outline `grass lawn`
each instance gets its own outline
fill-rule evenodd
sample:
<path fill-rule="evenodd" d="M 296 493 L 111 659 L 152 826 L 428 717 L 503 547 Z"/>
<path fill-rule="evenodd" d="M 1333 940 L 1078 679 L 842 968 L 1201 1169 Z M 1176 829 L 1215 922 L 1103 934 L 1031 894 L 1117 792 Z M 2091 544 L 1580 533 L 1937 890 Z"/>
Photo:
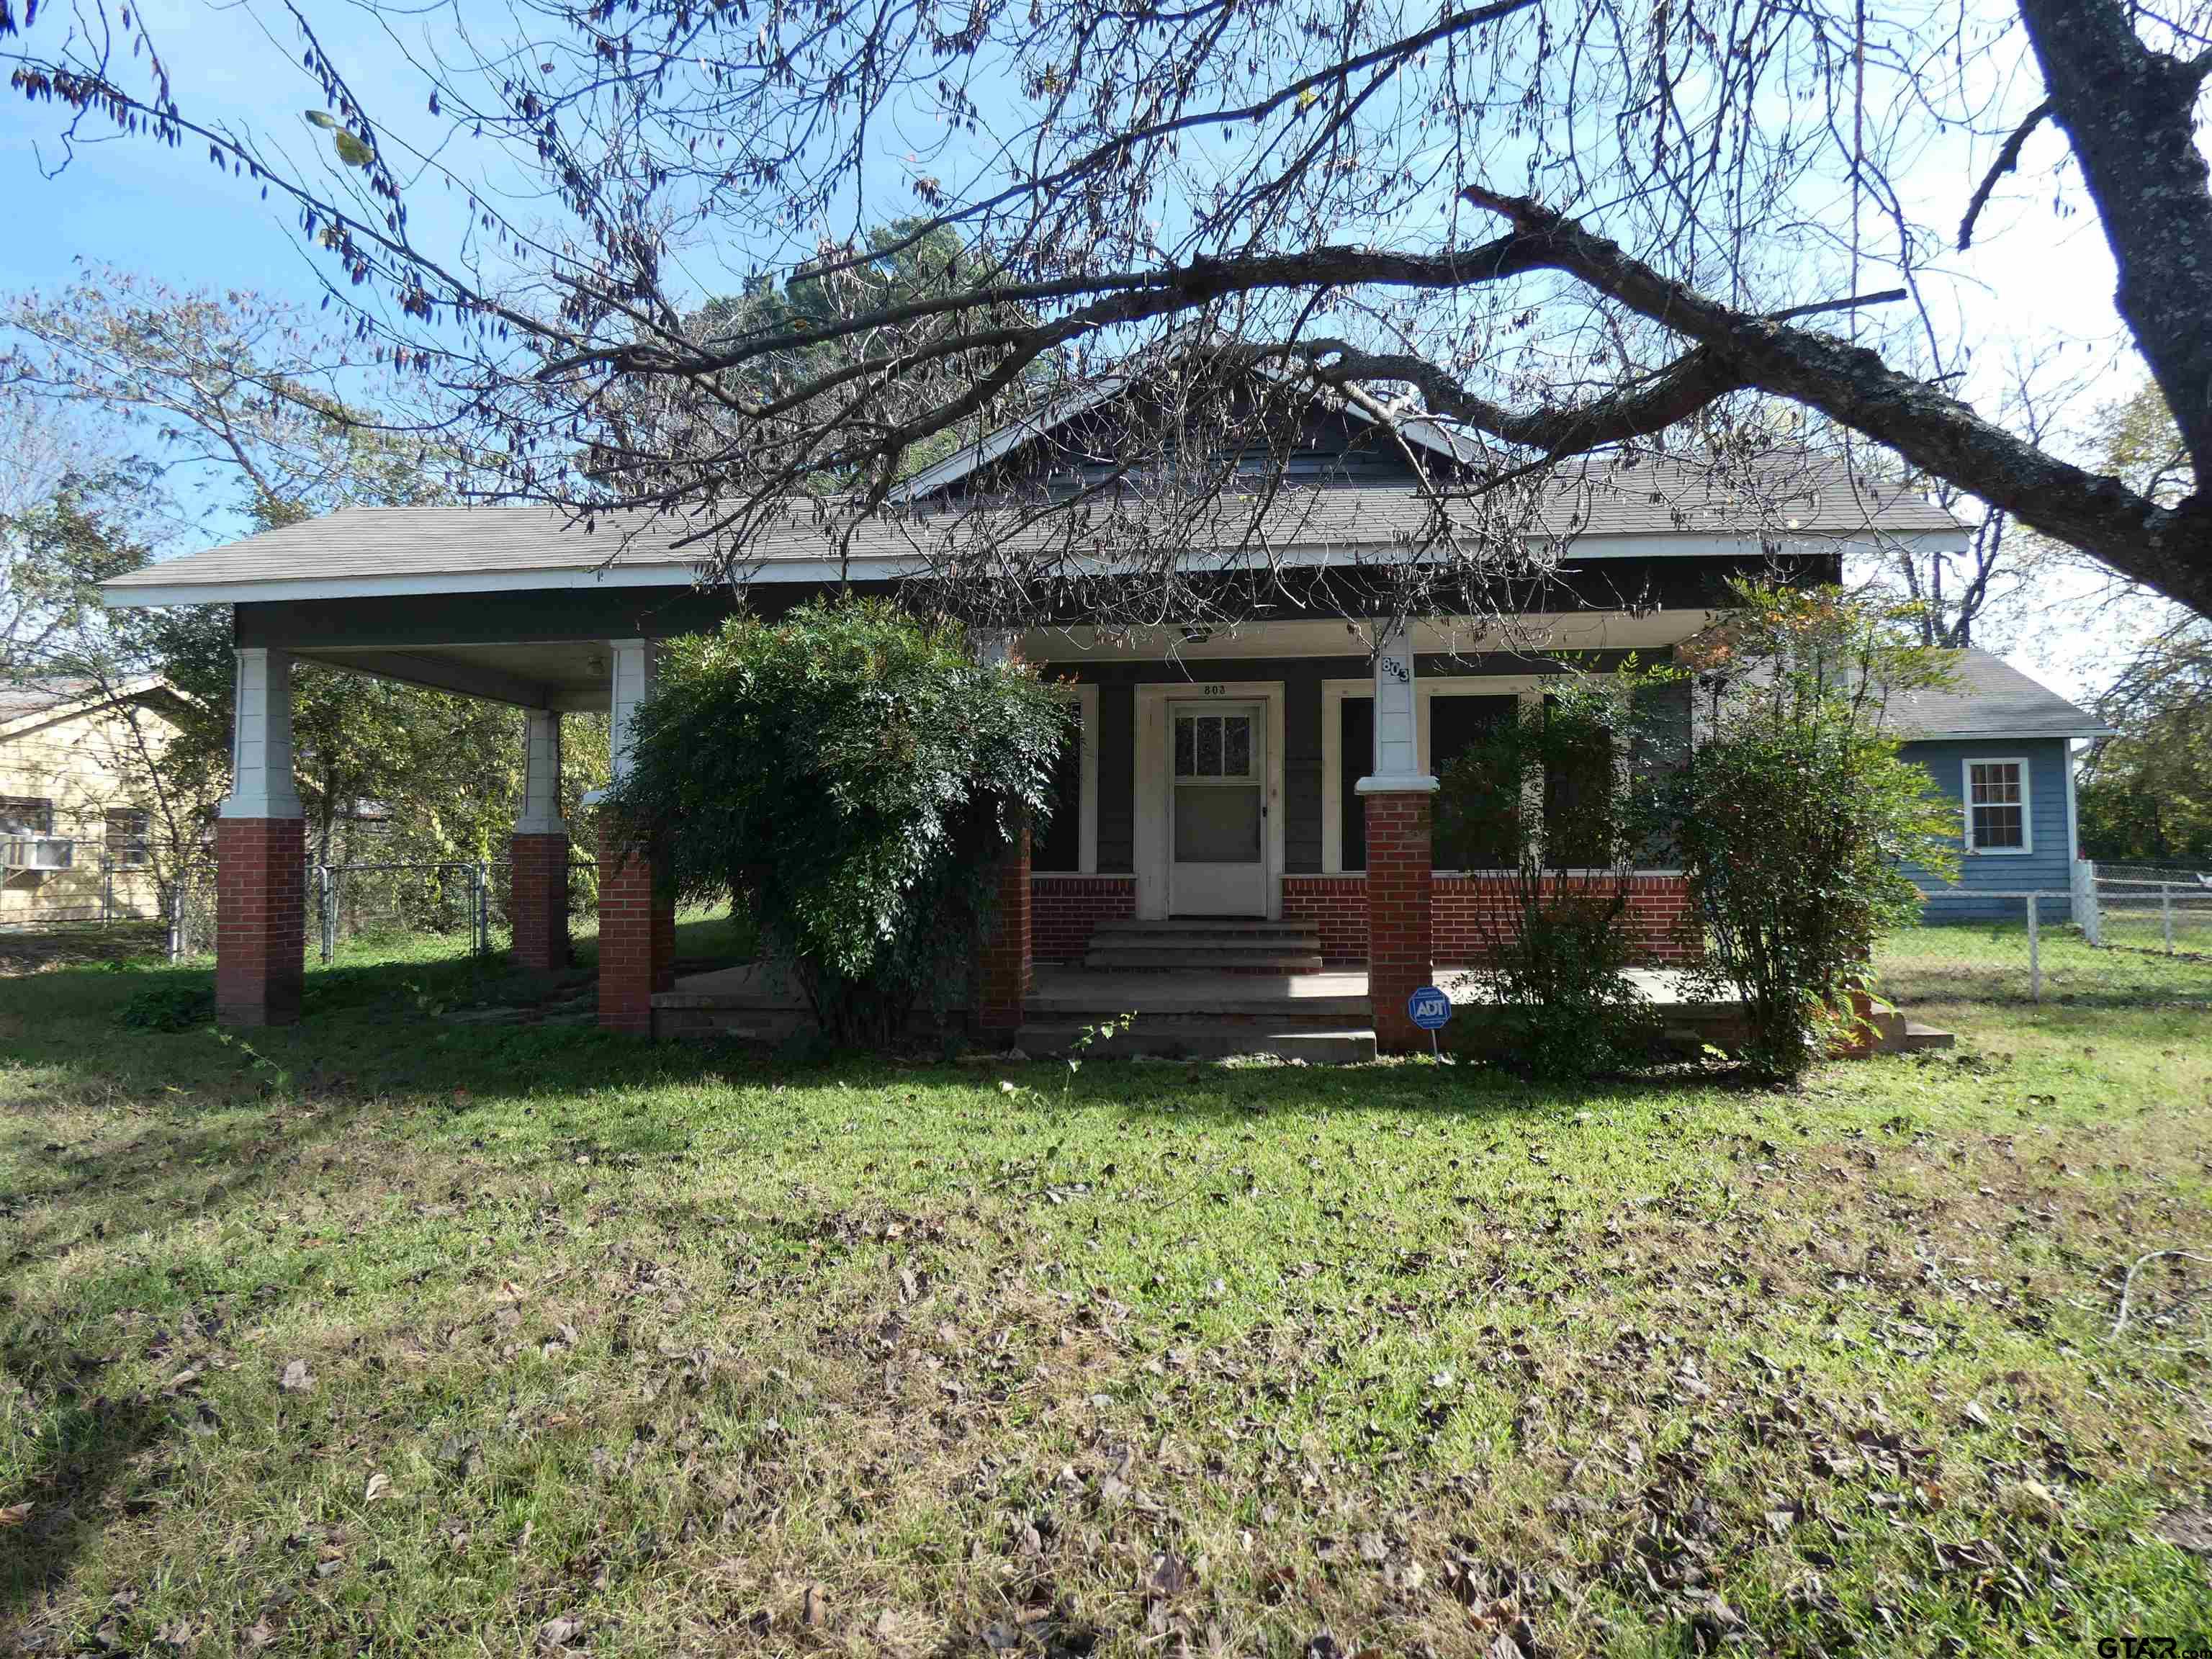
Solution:
<path fill-rule="evenodd" d="M 441 1018 L 476 984 L 465 963 L 353 961 L 310 973 L 307 1024 L 243 1041 L 125 1028 L 124 1007 L 186 970 L 75 964 L 0 983 L 0 1650 L 194 1652 L 1263 1656 L 1686 1654 L 1723 1642 L 1798 1654 L 2092 1651 L 2098 1637 L 2212 1633 L 2211 1271 L 2172 1258 L 2141 1270 L 2126 1328 L 2111 1334 L 2128 1265 L 2145 1251 L 2212 1247 L 2212 1014 L 2202 1002 L 1960 1006 L 1959 1051 L 1831 1066 L 1792 1096 L 1687 1084 L 1546 1094 L 1484 1071 L 1403 1063 L 1340 1071 L 1152 1064 L 789 1066 L 742 1054 Z"/>

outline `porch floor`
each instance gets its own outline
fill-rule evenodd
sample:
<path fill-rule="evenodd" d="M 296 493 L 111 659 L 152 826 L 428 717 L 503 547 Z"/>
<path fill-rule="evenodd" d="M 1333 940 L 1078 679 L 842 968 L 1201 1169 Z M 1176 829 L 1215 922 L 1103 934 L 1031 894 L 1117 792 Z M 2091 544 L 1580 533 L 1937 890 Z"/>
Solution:
<path fill-rule="evenodd" d="M 1277 975 L 1194 970 L 1091 970 L 1075 966 L 1037 964 L 1027 1006 L 1032 1012 L 1081 1012 L 1133 1010 L 1154 1013 L 1294 1012 L 1302 1015 L 1368 1014 L 1369 981 L 1364 969 L 1353 969 Z M 681 976 L 672 990 L 654 997 L 655 1008 L 789 1011 L 804 1007 L 804 998 L 789 977 L 756 963 Z M 1679 972 L 1641 968 L 1630 972 L 1648 1000 L 1662 1007 L 1697 1006 Z M 1480 988 L 1465 980 L 1466 969 L 1439 966 L 1432 976 L 1459 1006 L 1481 1002 Z"/>
<path fill-rule="evenodd" d="M 1138 1029 L 1113 1041 L 1113 1051 L 1197 1056 L 1265 1053 L 1335 1064 L 1376 1056 L 1367 973 L 1355 969 L 1277 975 L 1185 970 L 1101 970 L 1042 963 L 1036 968 L 1018 1043 L 1031 1054 L 1057 1052 L 1081 1036 L 1085 1024 L 1133 1012 L 1140 1017 Z M 803 997 L 791 978 L 757 963 L 686 975 L 653 999 L 655 1033 L 665 1036 L 725 1035 L 779 1041 L 806 1021 Z M 1664 969 L 1638 969 L 1631 975 L 1673 1033 L 1729 1041 L 1741 1018 L 1736 1005 L 1696 997 L 1683 973 Z M 1951 1036 L 1889 1015 L 1880 1019 L 1884 1048 L 1949 1048 Z M 1431 978 L 1461 1006 L 1479 1006 L 1485 999 L 1463 969 L 1439 966 Z M 927 1013 L 917 1019 L 918 1032 L 935 1026 Z"/>

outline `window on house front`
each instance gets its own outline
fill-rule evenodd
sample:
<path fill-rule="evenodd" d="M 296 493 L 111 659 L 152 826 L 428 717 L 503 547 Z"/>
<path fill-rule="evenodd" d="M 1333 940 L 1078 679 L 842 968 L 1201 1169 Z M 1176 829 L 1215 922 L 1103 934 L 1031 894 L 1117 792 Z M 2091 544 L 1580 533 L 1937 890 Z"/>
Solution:
<path fill-rule="evenodd" d="M 1558 763 L 1544 769 L 1545 863 L 1557 868 L 1598 868 L 1610 865 L 1616 831 L 1613 819 L 1614 753 L 1610 733 L 1598 731 L 1559 756 Z M 1553 699 L 1546 698 L 1547 715 L 1555 705 Z"/>
<path fill-rule="evenodd" d="M 1340 702 L 1340 730 L 1339 752 L 1339 808 L 1340 828 L 1340 869 L 1347 872 L 1365 870 L 1365 799 L 1356 792 L 1358 781 L 1373 769 L 1374 702 L 1372 696 L 1346 696 Z"/>
<path fill-rule="evenodd" d="M 1970 851 L 1985 853 L 2026 853 L 2031 849 L 2028 819 L 2029 797 L 2026 761 L 2020 759 L 1970 760 L 1965 763 L 1965 784 L 1966 845 Z"/>
<path fill-rule="evenodd" d="M 1516 717 L 1520 700 L 1514 695 L 1469 696 L 1439 692 L 1429 700 L 1430 773 L 1441 780 L 1447 776 L 1455 764 L 1499 725 Z M 1485 823 L 1451 824 L 1439 813 L 1437 821 L 1434 867 L 1442 870 L 1485 870 L 1512 867 L 1518 860 L 1516 824 L 1511 818 Z"/>
<path fill-rule="evenodd" d="M 53 833 L 53 804 L 51 799 L 40 798 L 0 797 L 0 835 L 49 836 Z"/>
<path fill-rule="evenodd" d="M 142 808 L 108 809 L 105 816 L 105 852 L 109 863 L 115 867 L 142 867 L 150 862 L 149 848 L 150 814 Z"/>
<path fill-rule="evenodd" d="M 1055 760 L 1052 784 L 1055 805 L 1043 833 L 1035 840 L 1031 850 L 1032 869 L 1042 872 L 1072 872 L 1081 870 L 1083 736 L 1079 721 L 1073 722 Z"/>

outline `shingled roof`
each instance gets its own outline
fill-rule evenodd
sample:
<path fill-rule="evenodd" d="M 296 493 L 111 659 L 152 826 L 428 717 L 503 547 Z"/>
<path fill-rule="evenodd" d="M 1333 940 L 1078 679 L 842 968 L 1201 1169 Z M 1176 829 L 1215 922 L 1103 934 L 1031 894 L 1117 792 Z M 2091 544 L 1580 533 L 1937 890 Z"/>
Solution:
<path fill-rule="evenodd" d="M 717 550 L 704 525 L 673 514 L 599 514 L 588 532 L 562 511 L 539 506 L 356 507 L 143 568 L 105 584 L 112 603 L 128 605 L 299 596 L 296 589 L 336 583 L 357 592 L 435 592 L 521 586 L 687 584 Z M 1923 497 L 1826 469 L 1794 469 L 1759 490 L 1730 489 L 1681 464 L 1649 460 L 1631 470 L 1572 473 L 1556 481 L 1535 533 L 1559 538 L 1568 559 L 1697 555 L 1715 541 L 1823 543 L 1883 535 L 1960 534 L 1957 520 Z M 1437 505 L 1410 482 L 1374 480 L 1286 489 L 1253 526 L 1252 498 L 1231 495 L 1209 507 L 1221 548 L 1265 547 L 1274 562 L 1334 564 L 1412 541 L 1428 527 Z M 920 568 L 933 551 L 978 526 L 975 506 L 916 507 L 863 520 L 850 528 L 851 574 L 893 574 Z M 845 574 L 836 532 L 823 520 L 821 502 L 793 504 L 732 555 L 756 582 L 817 580 Z M 1065 520 L 1051 517 L 993 532 L 994 544 L 1017 553 L 1058 545 L 1069 535 Z M 1143 504 L 1134 497 L 1109 511 L 1092 510 L 1102 542 L 1128 529 Z M 1447 510 L 1472 526 L 1475 509 L 1462 501 Z"/>
<path fill-rule="evenodd" d="M 2111 729 L 2095 717 L 1986 651 L 1968 649 L 1947 653 L 1953 680 L 1948 685 L 1893 692 L 1887 703 L 1889 720 L 1899 732 L 1917 738 L 2091 738 L 2111 735 Z"/>

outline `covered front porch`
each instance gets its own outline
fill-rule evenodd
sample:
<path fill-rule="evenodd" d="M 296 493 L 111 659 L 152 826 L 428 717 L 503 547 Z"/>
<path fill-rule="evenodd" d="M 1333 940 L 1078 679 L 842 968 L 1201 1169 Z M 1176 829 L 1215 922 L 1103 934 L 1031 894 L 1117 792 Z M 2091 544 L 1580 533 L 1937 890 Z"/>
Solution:
<path fill-rule="evenodd" d="M 1478 714 L 1540 696 L 1550 676 L 1664 649 L 1708 619 L 1697 610 L 1521 617 L 1508 629 L 1443 619 L 1400 624 L 1304 621 L 1103 637 L 1086 629 L 1038 630 L 996 641 L 1070 686 L 1078 720 L 1061 768 L 1061 808 L 1042 834 L 1008 852 L 1000 872 L 1000 918 L 964 1013 L 971 1035 L 994 1044 L 1043 1043 L 1076 1016 L 1127 1012 L 1138 992 L 1159 1000 L 1158 1018 L 1219 1024 L 1218 1040 L 1188 1040 L 1191 1053 L 1258 1035 L 1401 1050 L 1430 1046 L 1406 1015 L 1406 999 L 1444 962 L 1474 960 L 1503 896 L 1503 873 L 1439 865 L 1431 821 L 1436 774 Z M 392 613 L 380 634 L 353 617 L 339 630 L 314 605 L 240 606 L 234 785 L 218 827 L 217 1008 L 227 1024 L 253 1026 L 298 1017 L 304 935 L 305 855 L 290 753 L 290 668 L 303 659 L 520 704 L 527 714 L 523 805 L 512 839 L 514 957 L 520 968 L 550 973 L 568 963 L 569 833 L 557 797 L 563 714 L 606 708 L 616 776 L 626 769 L 632 714 L 653 689 L 663 633 L 496 641 L 437 636 L 471 629 L 466 622 L 426 624 L 422 606 Z M 675 982 L 673 908 L 645 851 L 603 830 L 599 848 L 599 1021 L 607 1028 L 649 1036 L 696 1027 L 707 1011 L 726 1030 L 789 1012 Z M 1672 872 L 1637 875 L 1633 908 L 1655 968 L 1672 957 L 1685 899 Z M 661 593 L 636 618 L 684 632 L 708 621 Z M 1146 971 L 1184 963 L 1233 975 L 1240 983 L 1147 979 Z M 579 614 L 563 594 L 532 613 Z"/>

